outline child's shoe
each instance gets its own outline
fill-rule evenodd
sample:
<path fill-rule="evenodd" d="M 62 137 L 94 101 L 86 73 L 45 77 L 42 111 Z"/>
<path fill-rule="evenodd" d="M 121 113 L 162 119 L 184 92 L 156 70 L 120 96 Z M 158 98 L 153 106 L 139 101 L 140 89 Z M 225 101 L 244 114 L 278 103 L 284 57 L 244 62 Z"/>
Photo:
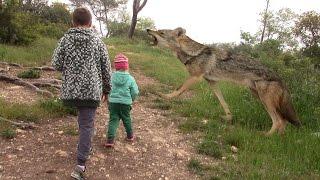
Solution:
<path fill-rule="evenodd" d="M 126 140 L 130 142 L 133 142 L 135 138 L 133 134 L 129 134 L 129 136 L 128 134 Z"/>
<path fill-rule="evenodd" d="M 82 168 L 78 165 L 77 165 L 71 174 L 71 177 L 77 180 L 82 180 L 86 179 L 84 177 L 85 171 L 85 167 L 84 169 Z"/>
<path fill-rule="evenodd" d="M 114 147 L 114 140 L 112 139 L 108 139 L 106 143 L 104 145 L 105 147 L 110 148 Z"/>

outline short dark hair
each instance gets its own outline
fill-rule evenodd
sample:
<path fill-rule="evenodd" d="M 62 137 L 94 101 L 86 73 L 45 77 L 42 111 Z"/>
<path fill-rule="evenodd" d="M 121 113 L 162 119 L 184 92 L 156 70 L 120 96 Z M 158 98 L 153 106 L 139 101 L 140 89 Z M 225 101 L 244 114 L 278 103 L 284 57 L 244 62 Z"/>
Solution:
<path fill-rule="evenodd" d="M 87 8 L 81 7 L 75 9 L 72 15 L 73 20 L 73 24 L 76 26 L 81 25 L 81 26 L 88 25 L 92 22 L 92 16 L 90 12 Z"/>

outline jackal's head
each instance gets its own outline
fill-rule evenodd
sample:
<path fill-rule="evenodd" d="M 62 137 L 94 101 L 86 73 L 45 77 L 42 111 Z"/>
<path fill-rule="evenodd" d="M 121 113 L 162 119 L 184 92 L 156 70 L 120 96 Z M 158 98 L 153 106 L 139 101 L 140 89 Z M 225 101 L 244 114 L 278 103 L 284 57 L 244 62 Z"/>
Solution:
<path fill-rule="evenodd" d="M 170 30 L 166 29 L 154 31 L 154 30 L 147 29 L 147 33 L 152 36 L 153 40 L 153 45 L 156 45 L 164 47 L 171 48 L 179 46 L 178 42 L 178 38 L 183 35 L 184 35 L 186 31 L 182 28 L 180 27 L 173 30 Z"/>

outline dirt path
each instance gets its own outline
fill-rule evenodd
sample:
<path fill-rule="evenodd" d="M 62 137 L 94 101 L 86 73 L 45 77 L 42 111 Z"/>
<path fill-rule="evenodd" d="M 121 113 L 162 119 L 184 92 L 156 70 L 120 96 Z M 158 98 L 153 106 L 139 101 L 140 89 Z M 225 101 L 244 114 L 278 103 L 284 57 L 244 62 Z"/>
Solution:
<path fill-rule="evenodd" d="M 147 179 L 165 180 L 170 179 L 174 180 L 185 179 L 198 179 L 198 177 L 190 172 L 187 168 L 188 160 L 196 154 L 191 142 L 191 136 L 179 132 L 177 125 L 171 121 L 164 110 L 152 109 L 149 108 L 153 96 L 142 96 L 133 106 L 133 125 L 136 137 L 136 141 L 132 144 L 125 141 L 125 134 L 122 124 L 118 130 L 115 148 L 111 150 L 106 150 L 102 145 L 105 139 L 105 134 L 107 115 L 107 110 L 105 105 L 99 108 L 96 118 L 96 123 L 97 133 L 93 142 L 94 152 L 87 164 L 87 175 L 88 179 L 115 179 L 113 180 L 134 179 L 138 180 Z M 76 161 L 76 154 L 77 136 L 72 135 L 72 129 L 77 130 L 76 117 L 68 117 L 60 119 L 52 119 L 42 122 L 39 129 L 28 131 L 17 130 L 17 138 L 10 140 L 5 140 L 0 138 L 0 179 L 70 179 L 70 173 L 74 166 Z M 139 73 L 134 73 L 140 88 L 156 81 L 146 77 Z M 5 92 L 4 87 L 0 92 Z"/>

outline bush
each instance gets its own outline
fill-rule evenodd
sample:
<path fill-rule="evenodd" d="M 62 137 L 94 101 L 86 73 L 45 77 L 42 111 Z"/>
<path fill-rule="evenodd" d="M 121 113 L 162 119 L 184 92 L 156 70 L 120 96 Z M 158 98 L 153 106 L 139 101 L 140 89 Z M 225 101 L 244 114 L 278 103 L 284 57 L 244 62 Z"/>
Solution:
<path fill-rule="evenodd" d="M 58 39 L 62 37 L 69 27 L 67 25 L 63 24 L 47 23 L 49 24 L 39 24 L 35 27 L 35 31 L 39 34 L 43 36 L 51 38 Z"/>
<path fill-rule="evenodd" d="M 40 72 L 39 70 L 29 69 L 31 70 L 27 70 L 22 72 L 17 75 L 19 78 L 26 78 L 35 79 L 40 78 Z"/>
<path fill-rule="evenodd" d="M 30 13 L 22 12 L 11 12 L 3 11 L 1 12 L 0 13 L 0 42 L 4 43 L 19 44 L 29 44 L 37 39 L 37 35 L 34 31 L 34 26 L 37 24 L 38 18 Z"/>
<path fill-rule="evenodd" d="M 12 129 L 5 129 L 7 130 L 3 130 L 0 135 L 5 138 L 8 139 L 12 139 L 16 137 L 16 132 Z"/>

